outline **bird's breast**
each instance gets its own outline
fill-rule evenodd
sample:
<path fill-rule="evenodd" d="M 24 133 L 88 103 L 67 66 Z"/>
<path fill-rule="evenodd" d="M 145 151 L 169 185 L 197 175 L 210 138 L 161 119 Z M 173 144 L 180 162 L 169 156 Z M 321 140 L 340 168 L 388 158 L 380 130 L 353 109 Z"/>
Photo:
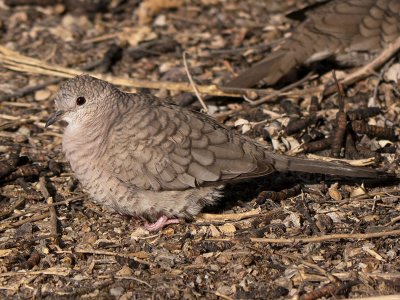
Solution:
<path fill-rule="evenodd" d="M 102 144 L 104 144 L 104 139 L 101 131 L 87 131 L 79 130 L 79 128 L 73 127 L 69 128 L 69 125 L 63 135 L 63 150 L 65 153 L 67 159 L 70 163 L 72 169 L 75 173 L 77 178 L 84 184 L 89 180 L 92 173 L 97 172 L 103 168 L 99 163 L 101 161 L 102 149 Z"/>

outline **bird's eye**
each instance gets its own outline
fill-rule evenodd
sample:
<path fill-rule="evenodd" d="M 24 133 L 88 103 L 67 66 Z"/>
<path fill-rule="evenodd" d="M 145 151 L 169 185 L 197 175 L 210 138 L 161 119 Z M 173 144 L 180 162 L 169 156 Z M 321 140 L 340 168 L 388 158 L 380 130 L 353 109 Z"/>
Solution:
<path fill-rule="evenodd" d="M 80 98 L 79 96 L 76 100 L 76 104 L 79 106 L 83 105 L 83 103 L 84 105 L 86 101 L 85 97 L 80 96 Z"/>

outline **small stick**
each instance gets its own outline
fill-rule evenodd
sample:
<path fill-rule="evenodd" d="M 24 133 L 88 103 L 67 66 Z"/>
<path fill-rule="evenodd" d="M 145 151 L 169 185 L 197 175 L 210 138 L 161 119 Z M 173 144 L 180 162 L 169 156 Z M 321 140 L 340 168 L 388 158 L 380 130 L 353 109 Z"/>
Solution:
<path fill-rule="evenodd" d="M 53 239 L 55 244 L 59 245 L 58 236 L 58 225 L 57 214 L 56 210 L 54 206 L 49 206 L 48 209 L 49 209 L 50 217 L 50 231 L 52 235 L 56 236 L 57 237 Z M 46 186 L 46 181 L 44 177 L 40 177 L 39 180 L 39 184 L 40 190 L 43 196 L 47 201 L 48 204 L 53 204 L 53 197 L 51 197 Z"/>
<path fill-rule="evenodd" d="M 14 98 L 19 98 L 32 93 L 38 90 L 40 90 L 50 85 L 58 84 L 64 80 L 64 78 L 58 78 L 54 79 L 51 79 L 35 85 L 24 87 L 10 94 L 5 94 L 7 95 L 0 96 L 0 103 Z M 103 58 L 86 64 L 82 66 L 82 70 L 88 71 L 93 69 L 99 66 L 106 64 L 106 65 L 110 63 L 116 51 L 112 46 L 105 54 Z M 109 66 L 105 66 L 106 68 Z"/>
<path fill-rule="evenodd" d="M 83 199 L 86 196 L 84 195 L 79 195 L 81 196 L 72 197 L 72 198 L 61 201 L 54 203 L 43 205 L 42 205 L 38 207 L 27 211 L 8 218 L 2 221 L 7 221 L 18 218 L 25 215 L 37 212 L 37 211 L 46 210 L 50 207 L 54 206 L 65 205 L 70 203 L 71 202 L 79 201 Z"/>
<path fill-rule="evenodd" d="M 48 217 L 49 217 L 50 214 L 47 212 L 44 213 L 39 215 L 35 215 L 33 216 L 20 221 L 18 221 L 14 223 L 8 223 L 1 225 L 0 226 L 0 232 L 1 232 L 9 228 L 18 227 L 26 223 L 34 222 L 37 221 L 42 220 Z"/>
<path fill-rule="evenodd" d="M 316 264 L 306 261 L 295 256 L 280 252 L 281 251 L 275 251 L 274 254 L 277 254 L 283 257 L 285 257 L 295 261 L 297 261 L 306 266 L 312 268 L 316 270 L 327 277 L 331 282 L 337 282 L 338 280 L 337 278 L 322 268 Z"/>
<path fill-rule="evenodd" d="M 134 254 L 126 253 L 128 254 L 114 252 L 101 250 L 83 249 L 75 249 L 74 251 L 75 253 L 90 254 L 100 255 L 113 256 L 131 259 L 139 263 L 144 264 L 150 266 L 154 266 L 155 264 L 151 262 L 146 261 L 136 257 Z"/>
<path fill-rule="evenodd" d="M 375 69 L 383 65 L 386 61 L 400 50 L 400 36 L 394 42 L 389 45 L 374 59 L 371 62 L 348 75 L 347 75 L 345 79 L 340 82 L 344 86 L 348 86 L 354 83 L 371 75 Z M 331 94 L 335 92 L 334 85 L 329 87 L 322 93 L 326 96 Z"/>
<path fill-rule="evenodd" d="M 203 213 L 199 214 L 196 218 L 196 221 L 202 222 L 205 221 L 228 221 L 226 220 L 233 221 L 237 221 L 255 216 L 260 215 L 261 211 L 260 207 L 256 209 L 241 213 L 221 214 L 215 214 Z"/>
<path fill-rule="evenodd" d="M 12 93 L 8 94 L 6 94 L 0 97 L 0 102 L 6 101 L 15 98 L 19 98 L 44 88 L 50 85 L 56 84 L 62 81 L 64 79 L 62 78 L 58 78 L 54 79 L 48 80 L 38 84 L 25 87 L 22 88 Z"/>
<path fill-rule="evenodd" d="M 385 73 L 388 69 L 390 65 L 394 62 L 395 58 L 394 56 L 393 58 L 388 61 L 380 71 L 378 78 L 378 81 L 375 87 L 374 88 L 373 97 L 374 101 L 376 101 L 378 93 L 380 83 L 382 82 L 383 77 Z"/>
<path fill-rule="evenodd" d="M 232 300 L 234 299 L 221 293 L 217 291 L 216 291 L 212 293 L 216 294 L 215 295 L 223 299 L 228 300 Z"/>
<path fill-rule="evenodd" d="M 0 273 L 0 277 L 22 276 L 33 275 L 48 275 L 63 276 L 67 276 L 71 273 L 71 269 L 62 267 L 53 267 L 43 270 L 31 271 L 33 270 L 27 271 L 8 272 Z"/>
<path fill-rule="evenodd" d="M 10 174 L 6 176 L 1 180 L 5 182 L 10 181 L 12 181 L 16 179 L 27 177 L 33 177 L 38 176 L 43 169 L 43 166 L 39 165 L 22 165 Z"/>
<path fill-rule="evenodd" d="M 185 50 L 183 53 L 183 61 L 186 73 L 191 85 L 192 86 L 196 96 L 202 107 L 202 109 L 204 113 L 208 113 L 208 108 L 201 96 L 198 90 L 197 86 L 194 81 L 189 70 L 186 57 L 188 53 Z"/>
<path fill-rule="evenodd" d="M 282 96 L 282 93 L 287 92 L 299 86 L 310 79 L 313 74 L 313 73 L 310 72 L 303 78 L 298 81 L 286 86 L 283 88 L 279 90 L 274 91 L 273 93 L 262 98 L 258 100 L 251 100 L 244 96 L 245 100 L 251 104 L 249 105 L 256 106 L 267 102 L 271 102 L 275 100 L 279 97 Z"/>
<path fill-rule="evenodd" d="M 31 58 L 20 54 L 0 45 L 0 65 L 11 70 L 33 74 L 38 74 L 62 77 L 65 78 L 72 78 L 83 73 L 82 70 L 67 68 L 56 65 L 51 65 L 40 60 Z M 185 92 L 192 92 L 193 88 L 188 83 L 161 81 L 151 81 L 130 79 L 97 73 L 89 72 L 85 73 L 89 75 L 107 81 L 116 85 L 138 88 L 163 89 Z M 269 91 L 258 89 L 240 89 L 240 93 L 234 89 L 230 92 L 226 92 L 217 86 L 215 85 L 197 85 L 199 93 L 217 96 L 238 97 L 242 97 L 243 92 L 254 93 L 258 95 L 265 95 L 269 94 Z"/>
<path fill-rule="evenodd" d="M 312 217 L 308 206 L 304 198 L 304 194 L 305 193 L 301 192 L 301 200 L 297 203 L 295 207 L 298 212 L 308 221 L 310 227 L 313 234 L 318 234 L 321 232 L 320 231 L 316 225 Z"/>
<path fill-rule="evenodd" d="M 25 203 L 26 199 L 24 198 L 20 198 L 22 199 L 19 199 L 10 207 L 4 211 L 0 213 L 0 219 L 13 213 L 14 210 L 19 207 L 24 203 Z"/>
<path fill-rule="evenodd" d="M 336 77 L 335 71 L 333 69 L 332 73 L 334 81 L 335 81 L 338 93 L 339 106 L 339 110 L 336 116 L 336 127 L 335 131 L 333 135 L 331 147 L 331 153 L 333 157 L 339 157 L 343 143 L 346 131 L 347 123 L 347 116 L 344 110 L 344 96 L 343 85 L 339 83 Z"/>
<path fill-rule="evenodd" d="M 312 237 L 298 238 L 250 238 L 251 242 L 262 243 L 272 243 L 281 244 L 314 243 L 318 243 L 328 241 L 332 241 L 344 239 L 344 240 L 365 239 L 384 237 L 391 236 L 400 236 L 400 230 L 391 230 L 393 231 L 388 231 L 368 233 L 362 234 L 361 233 L 357 234 L 337 234 L 317 236 Z"/>

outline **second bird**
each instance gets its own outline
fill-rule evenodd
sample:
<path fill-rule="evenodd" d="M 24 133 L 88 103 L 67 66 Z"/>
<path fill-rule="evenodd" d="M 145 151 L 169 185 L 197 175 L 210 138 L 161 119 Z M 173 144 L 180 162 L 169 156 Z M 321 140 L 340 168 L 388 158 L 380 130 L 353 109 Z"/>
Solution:
<path fill-rule="evenodd" d="M 307 14 L 308 18 L 296 28 L 290 37 L 283 41 L 279 48 L 267 55 L 265 59 L 244 71 L 224 86 L 231 87 L 238 87 L 245 88 L 253 86 L 263 79 L 266 84 L 273 85 L 290 73 L 298 66 L 305 65 L 328 58 L 332 59 L 342 66 L 357 66 L 365 64 L 381 51 L 390 43 L 394 42 L 400 34 L 400 0 L 333 0 L 312 10 Z"/>

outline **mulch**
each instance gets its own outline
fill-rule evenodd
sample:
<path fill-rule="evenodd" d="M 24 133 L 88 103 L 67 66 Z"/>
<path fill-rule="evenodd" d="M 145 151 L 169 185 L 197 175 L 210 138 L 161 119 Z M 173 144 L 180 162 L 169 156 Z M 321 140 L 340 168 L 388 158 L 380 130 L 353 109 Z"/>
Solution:
<path fill-rule="evenodd" d="M 52 98 L 64 76 L 45 75 L 43 69 L 20 72 L 3 63 L 0 56 L 0 297 L 4 299 L 166 299 L 283 299 L 356 298 L 400 293 L 400 200 L 399 183 L 391 179 L 360 180 L 313 174 L 278 174 L 226 187 L 224 200 L 214 207 L 209 207 L 193 221 L 169 226 L 157 233 L 144 231 L 142 220 L 116 214 L 92 203 L 73 174 L 61 148 L 63 124 L 45 130 L 45 123 L 53 108 Z M 41 61 L 44 66 L 60 66 L 80 71 L 152 82 L 188 83 L 182 57 L 183 51 L 187 52 L 188 70 L 198 86 L 221 85 L 234 75 L 262 58 L 298 23 L 285 17 L 288 12 L 300 9 L 311 1 L 224 1 L 220 0 L 122 1 L 90 1 L 2 0 L 0 4 L 0 45 L 21 55 Z M 263 102 L 255 102 L 270 91 L 260 84 L 252 91 L 244 91 L 240 97 L 219 97 L 203 94 L 210 113 L 223 123 L 263 143 L 271 150 L 298 156 L 314 155 L 316 159 L 334 158 L 398 174 L 400 109 L 398 77 L 399 71 L 398 56 L 373 73 L 368 74 L 349 86 L 336 85 L 332 73 L 314 74 Z M 200 110 L 200 105 L 193 93 L 176 90 L 123 86 L 123 90 L 146 92 Z M 354 70 L 335 70 L 339 82 Z M 335 93 L 323 96 L 321 92 L 329 84 Z"/>

